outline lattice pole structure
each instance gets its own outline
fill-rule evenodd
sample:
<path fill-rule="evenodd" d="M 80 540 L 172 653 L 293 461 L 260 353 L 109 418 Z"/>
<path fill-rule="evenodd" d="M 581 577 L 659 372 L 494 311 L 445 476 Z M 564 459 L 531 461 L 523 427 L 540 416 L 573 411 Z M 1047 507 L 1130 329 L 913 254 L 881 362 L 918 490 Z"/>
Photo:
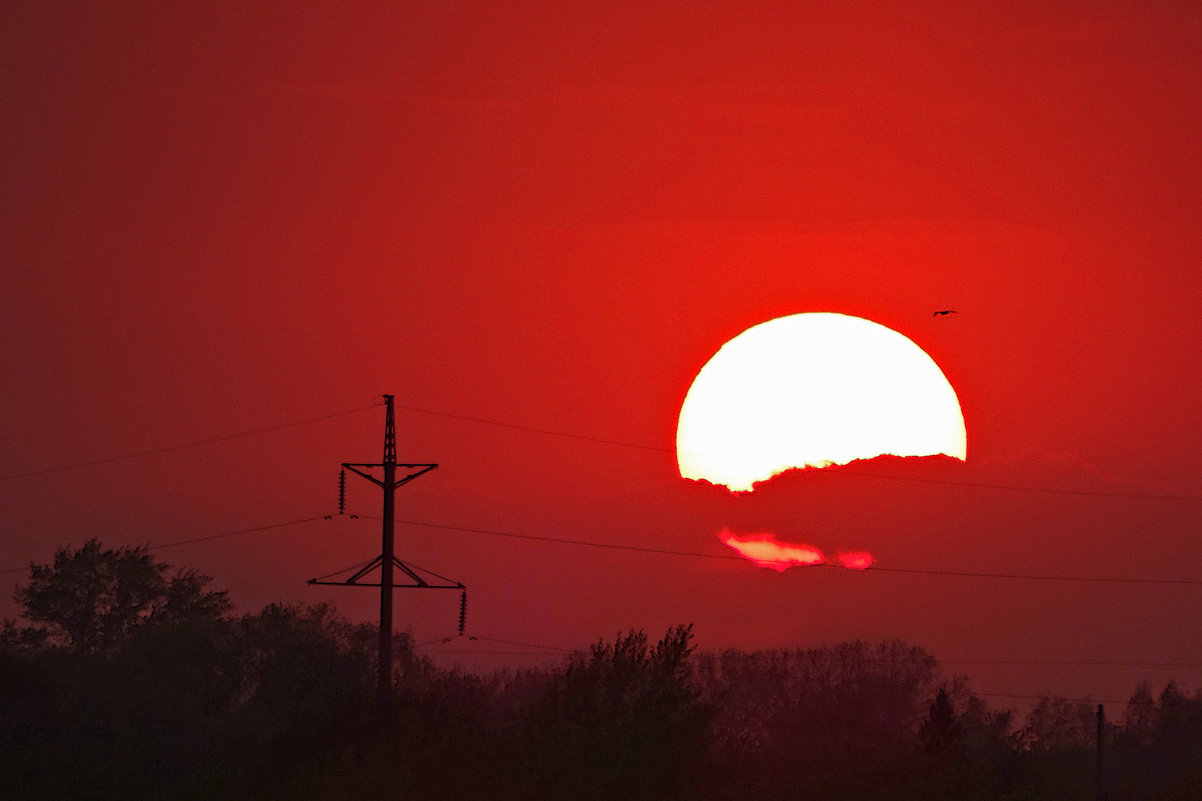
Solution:
<path fill-rule="evenodd" d="M 406 564 L 394 556 L 395 502 L 396 489 L 436 468 L 438 464 L 406 464 L 397 462 L 394 407 L 394 396 L 385 394 L 386 414 L 383 461 L 379 463 L 343 463 L 342 467 L 376 484 L 383 490 L 382 535 L 381 554 L 344 581 L 331 581 L 329 576 L 310 579 L 308 583 L 344 586 L 378 586 L 380 590 L 380 614 L 378 676 L 381 710 L 387 714 L 391 699 L 393 642 L 393 589 L 398 588 L 465 590 L 464 584 Z M 407 576 L 409 583 L 396 584 L 394 580 L 394 567 Z M 379 567 L 381 580 L 377 583 L 361 581 Z M 382 469 L 383 477 L 378 479 L 372 472 Z M 340 491 L 340 513 L 342 504 L 342 495 Z M 404 475 L 398 479 L 398 472 Z"/>

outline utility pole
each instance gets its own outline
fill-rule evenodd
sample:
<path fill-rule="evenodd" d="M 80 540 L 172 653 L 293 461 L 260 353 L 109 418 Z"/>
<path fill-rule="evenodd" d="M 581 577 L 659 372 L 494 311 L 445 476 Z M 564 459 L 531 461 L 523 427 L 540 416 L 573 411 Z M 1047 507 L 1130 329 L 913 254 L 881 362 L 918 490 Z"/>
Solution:
<path fill-rule="evenodd" d="M 1097 708 L 1096 753 L 1096 801 L 1106 801 L 1106 795 L 1104 787 L 1104 763 L 1103 752 L 1105 728 L 1105 719 L 1104 706 L 1100 703 Z"/>
<path fill-rule="evenodd" d="M 307 583 L 343 586 L 378 586 L 380 590 L 380 612 L 378 676 L 381 715 L 387 717 L 391 703 L 393 639 L 393 588 L 431 589 L 465 589 L 464 585 L 428 571 L 405 564 L 394 556 L 395 502 L 396 489 L 436 468 L 438 464 L 406 464 L 397 462 L 393 395 L 384 395 L 386 412 L 383 461 L 379 463 L 343 463 L 342 467 L 376 484 L 383 490 L 382 531 L 381 554 L 344 581 L 326 581 L 337 573 L 312 579 Z M 394 567 L 403 572 L 412 583 L 397 584 L 394 580 Z M 377 566 L 380 570 L 379 583 L 362 582 Z M 343 511 L 344 473 L 340 478 L 340 515 Z M 374 472 L 381 469 L 384 477 L 378 479 Z M 435 584 L 426 579 L 422 573 L 436 579 Z M 398 479 L 398 467 L 404 475 Z"/>
<path fill-rule="evenodd" d="M 391 685 L 393 614 L 393 570 L 395 534 L 395 508 L 396 472 L 397 468 L 393 396 L 386 395 L 386 417 L 383 462 L 384 481 L 378 483 L 383 489 L 381 576 L 380 586 L 379 675 L 379 685 L 383 695 Z M 424 470 L 412 476 L 412 478 L 435 467 L 427 466 Z M 349 470 L 358 471 L 348 465 Z"/>

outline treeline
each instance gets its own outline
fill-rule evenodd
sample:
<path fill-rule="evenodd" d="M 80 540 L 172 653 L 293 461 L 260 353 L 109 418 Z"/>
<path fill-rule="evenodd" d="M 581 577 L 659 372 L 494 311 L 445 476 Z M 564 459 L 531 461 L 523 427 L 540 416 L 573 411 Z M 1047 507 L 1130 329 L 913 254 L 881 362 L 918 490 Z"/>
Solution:
<path fill-rule="evenodd" d="M 695 652 L 691 626 L 674 627 L 656 642 L 636 630 L 601 641 L 554 666 L 481 675 L 438 669 L 402 634 L 395 638 L 392 714 L 386 721 L 376 713 L 376 629 L 343 620 L 327 607 L 271 604 L 256 614 L 236 615 L 224 592 L 210 590 L 208 578 L 155 561 L 143 548 L 108 549 L 93 541 L 32 569 L 15 596 L 24 614 L 0 632 L 0 798 L 11 799 L 580 799 L 815 799 L 1094 799 L 1096 705 L 1045 697 L 1022 721 L 974 696 L 964 680 L 946 676 L 933 656 L 916 646 L 896 641 L 799 650 Z M 1186 695 L 1172 683 L 1157 694 L 1142 684 L 1105 731 L 1106 792 L 1111 800 L 1202 798 L 1202 694 Z"/>

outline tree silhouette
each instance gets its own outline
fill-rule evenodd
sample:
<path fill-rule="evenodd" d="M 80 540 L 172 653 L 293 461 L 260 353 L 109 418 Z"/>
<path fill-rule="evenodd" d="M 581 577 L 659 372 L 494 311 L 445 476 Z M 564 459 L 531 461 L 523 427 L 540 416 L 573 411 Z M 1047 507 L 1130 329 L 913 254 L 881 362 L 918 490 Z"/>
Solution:
<path fill-rule="evenodd" d="M 26 622 L 6 621 L 0 635 L 0 799 L 295 798 L 336 801 L 402 792 L 426 799 L 583 799 L 726 801 L 742 798 L 797 801 L 915 799 L 1092 799 L 1096 705 L 1044 697 L 1014 732 L 1011 712 L 992 710 L 958 677 L 942 681 L 938 663 L 922 648 L 898 641 L 856 642 L 809 649 L 694 654 L 691 626 L 675 626 L 656 644 L 634 629 L 553 665 L 486 675 L 439 669 L 403 635 L 396 638 L 393 715 L 385 721 L 375 714 L 375 626 L 347 621 L 326 605 L 270 604 L 255 614 L 233 615 L 225 593 L 209 590 L 207 578 L 154 561 L 144 547 L 107 549 L 93 539 L 76 550 L 60 549 L 51 565 L 32 565 L 29 580 L 15 592 Z M 1124 722 L 1109 724 L 1106 790 L 1114 801 L 1195 799 L 1202 784 L 1202 693 L 1187 694 L 1171 681 L 1157 696 L 1146 682 L 1135 689 Z"/>
<path fill-rule="evenodd" d="M 1151 744 L 1155 736 L 1161 713 L 1152 694 L 1150 683 L 1143 681 L 1138 684 L 1127 704 L 1124 729 L 1122 737 L 1123 744 L 1129 744 L 1146 746 Z"/>
<path fill-rule="evenodd" d="M 719 709 L 711 735 L 717 749 L 728 761 L 745 764 L 749 769 L 765 769 L 765 762 L 775 762 L 782 770 L 823 760 L 825 752 L 841 749 L 843 742 L 886 743 L 914 734 L 927 714 L 938 668 L 935 658 L 921 648 L 897 640 L 871 644 L 858 641 L 824 648 L 746 652 L 731 650 L 699 659 L 706 696 Z"/>
<path fill-rule="evenodd" d="M 691 684 L 692 625 L 673 628 L 652 648 L 642 630 L 618 635 L 612 643 L 597 641 L 587 655 L 578 655 L 550 684 L 535 709 L 530 728 L 541 784 L 550 796 L 584 798 L 666 798 L 684 794 L 702 749 L 702 737 L 709 715 Z"/>
<path fill-rule="evenodd" d="M 947 690 L 941 687 L 931 703 L 928 717 L 920 729 L 920 733 L 929 752 L 940 755 L 953 755 L 960 742 L 961 734 L 959 723 Z"/>
<path fill-rule="evenodd" d="M 1096 729 L 1096 705 L 1086 701 L 1075 701 L 1063 698 L 1043 696 L 1028 713 L 1024 726 L 1017 734 L 1020 745 L 1026 750 L 1039 753 L 1073 750 L 1088 750 L 1094 742 Z"/>
<path fill-rule="evenodd" d="M 136 631 L 145 626 L 222 618 L 232 607 L 225 592 L 205 589 L 210 579 L 189 570 L 171 571 L 166 563 L 156 562 L 147 552 L 147 546 L 106 548 L 93 538 L 74 551 L 64 548 L 57 551 L 52 565 L 31 564 L 29 584 L 16 587 L 14 598 L 24 609 L 22 616 L 36 625 L 19 634 L 27 642 L 37 641 L 68 648 L 80 654 L 107 655 L 128 642 Z"/>

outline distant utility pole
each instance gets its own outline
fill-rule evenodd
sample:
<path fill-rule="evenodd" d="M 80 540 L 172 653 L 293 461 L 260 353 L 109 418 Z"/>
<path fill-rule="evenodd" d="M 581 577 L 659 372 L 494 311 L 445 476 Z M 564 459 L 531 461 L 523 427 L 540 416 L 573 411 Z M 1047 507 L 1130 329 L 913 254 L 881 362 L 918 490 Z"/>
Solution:
<path fill-rule="evenodd" d="M 1100 703 L 1097 708 L 1096 751 L 1096 801 L 1106 801 L 1106 795 L 1104 787 L 1104 769 L 1103 752 L 1105 729 L 1105 719 L 1104 706 Z"/>
<path fill-rule="evenodd" d="M 382 549 L 380 555 L 343 581 L 328 581 L 329 576 L 310 579 L 309 584 L 380 587 L 380 612 L 378 677 L 381 712 L 386 716 L 389 712 L 392 682 L 393 628 L 393 588 L 465 590 L 464 585 L 428 571 L 405 564 L 394 556 L 395 500 L 396 489 L 436 468 L 438 464 L 401 464 L 397 462 L 393 395 L 385 395 L 386 413 L 383 462 L 379 463 L 343 463 L 342 467 L 374 483 L 383 490 L 382 533 Z M 344 512 L 345 473 L 340 475 L 340 493 L 339 514 Z M 409 583 L 394 584 L 394 566 L 409 578 Z M 360 581 L 379 567 L 379 583 Z M 383 477 L 378 479 L 373 473 L 382 467 Z M 434 584 L 423 577 L 423 573 L 438 581 Z M 405 473 L 397 479 L 398 467 Z"/>

